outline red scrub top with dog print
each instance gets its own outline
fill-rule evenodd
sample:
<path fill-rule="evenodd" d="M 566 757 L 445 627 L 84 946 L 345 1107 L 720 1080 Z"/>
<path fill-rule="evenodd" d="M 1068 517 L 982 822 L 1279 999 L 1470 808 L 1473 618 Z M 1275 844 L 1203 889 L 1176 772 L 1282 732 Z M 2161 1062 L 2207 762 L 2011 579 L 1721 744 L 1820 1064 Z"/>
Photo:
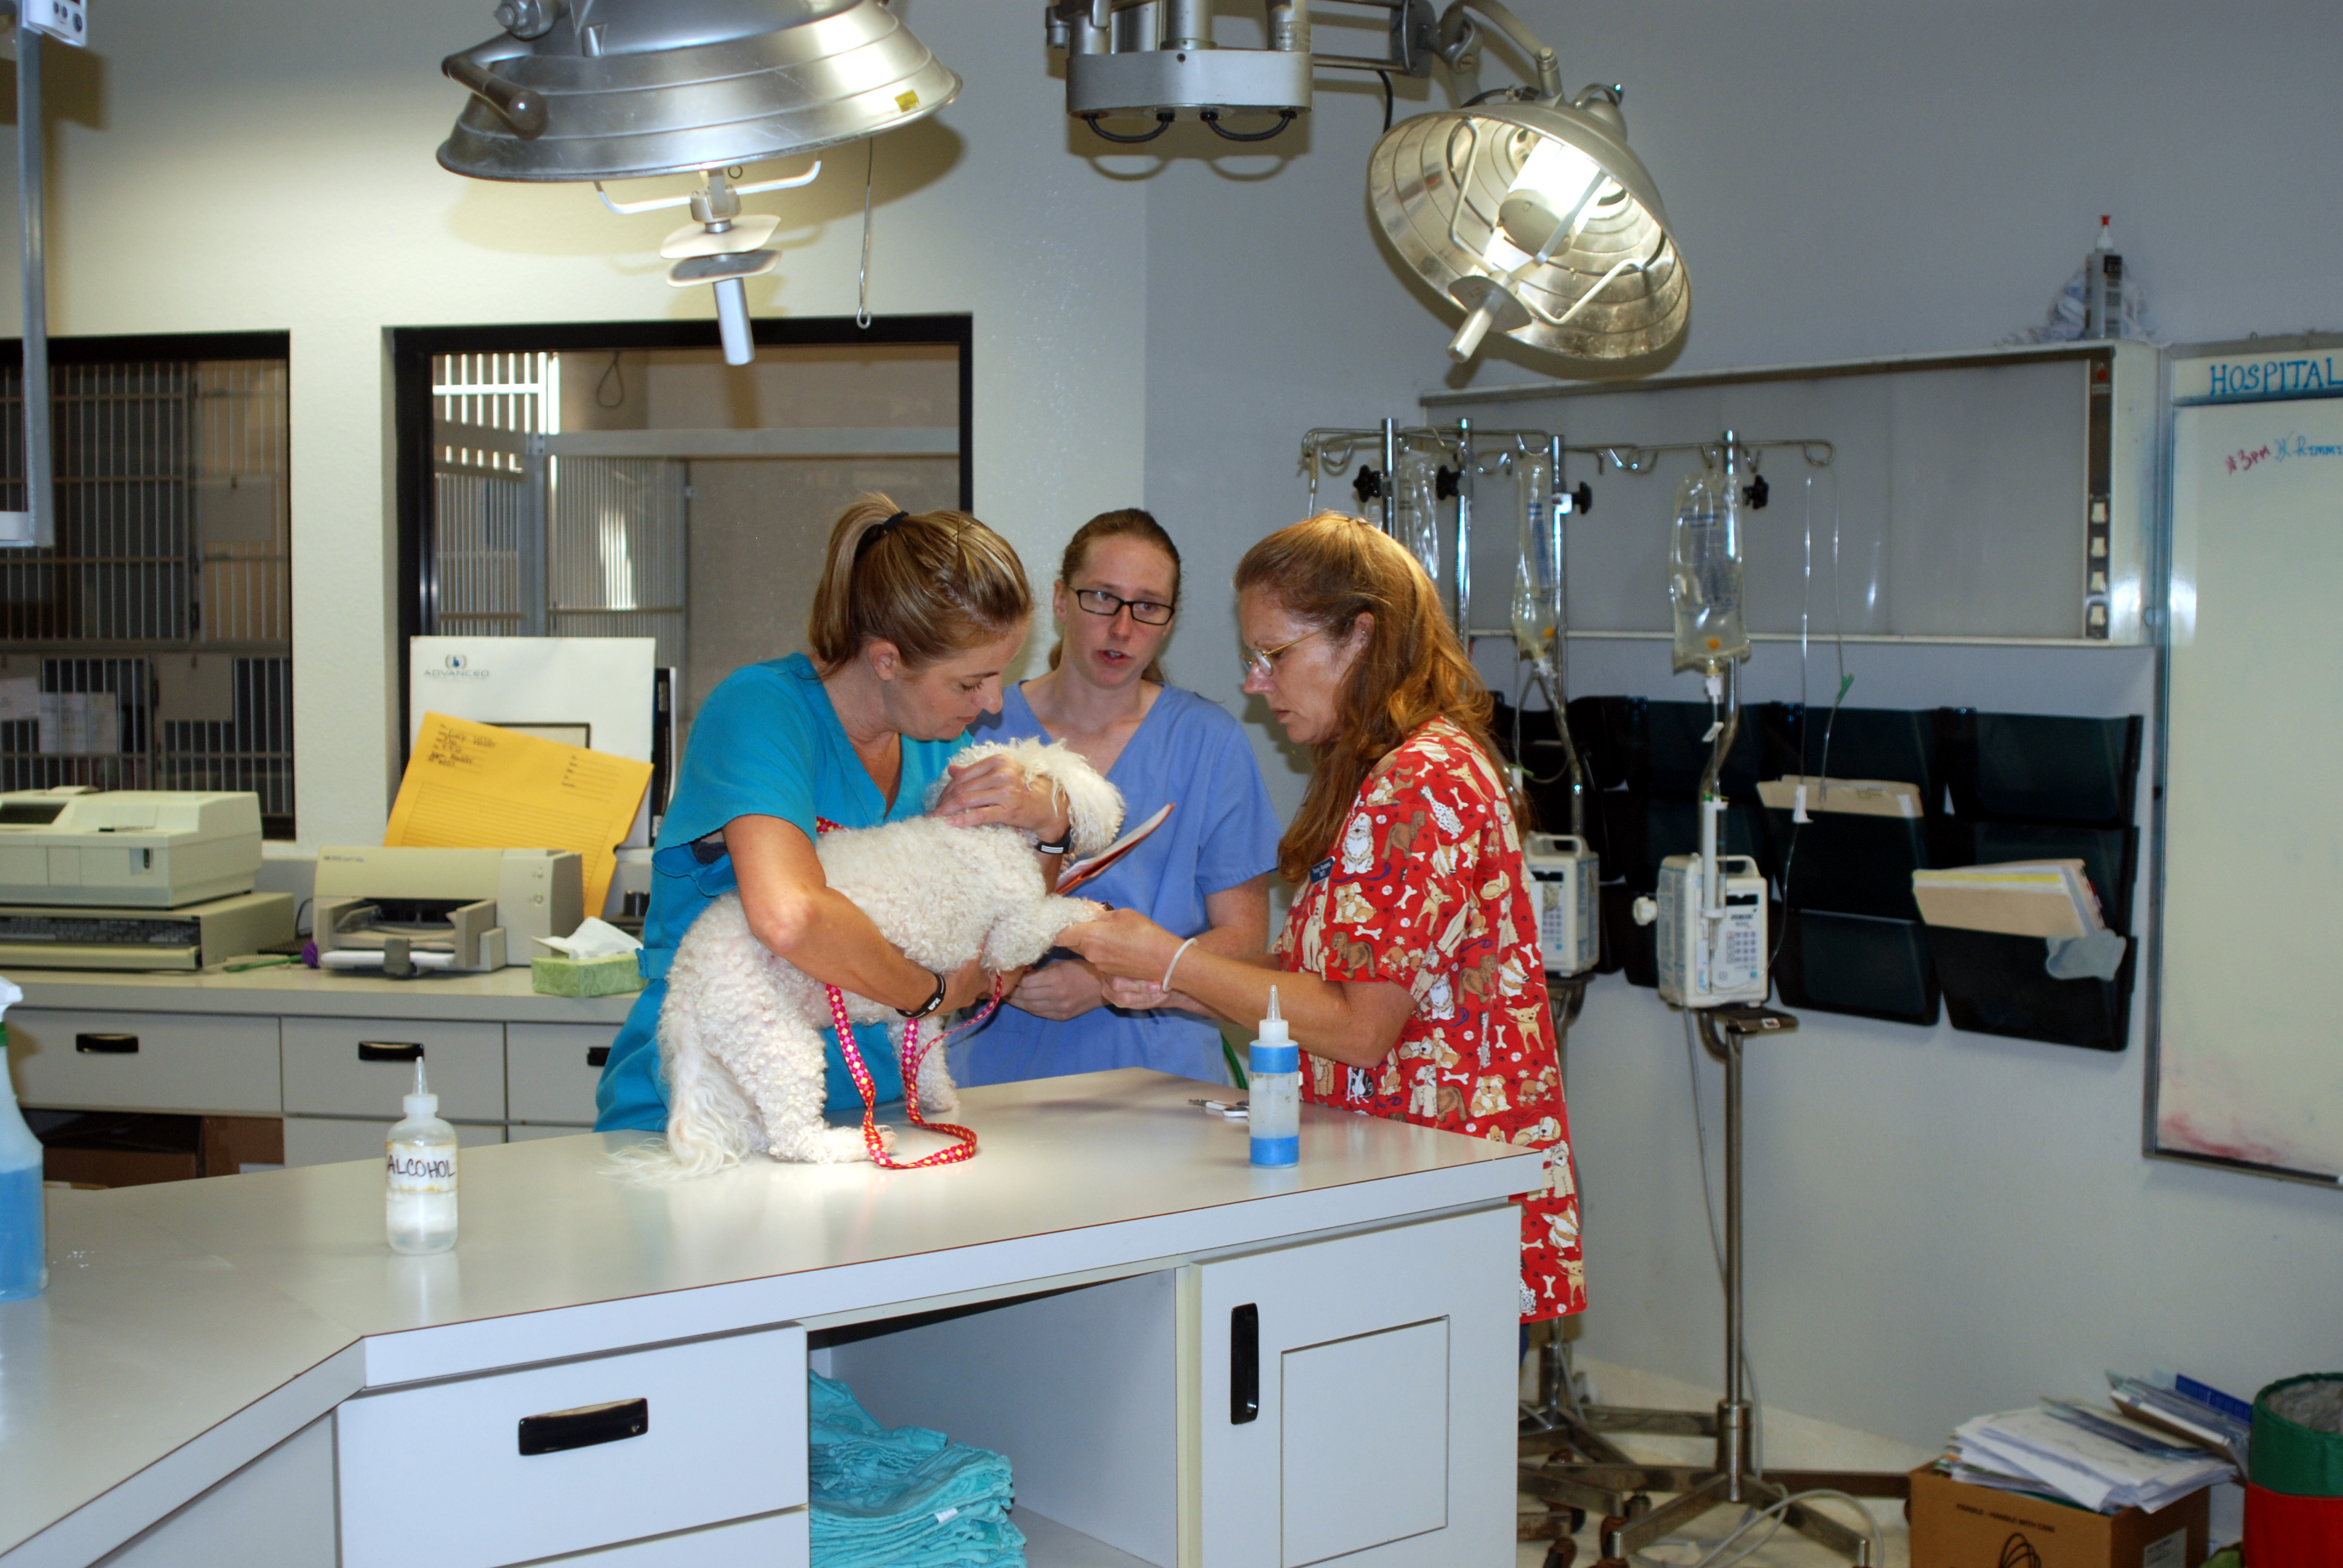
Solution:
<path fill-rule="evenodd" d="M 1337 981 L 1383 981 L 1407 987 L 1418 1001 L 1393 1052 L 1378 1068 L 1354 1068 L 1305 1053 L 1302 1096 L 1314 1102 L 1550 1151 L 1545 1191 L 1520 1201 L 1523 1211 L 1520 1309 L 1524 1322 L 1583 1311 L 1584 1293 L 1576 1196 L 1558 1056 L 1520 841 L 1498 773 L 1480 747 L 1456 725 L 1439 718 L 1421 727 L 1369 774 L 1332 854 L 1312 867 L 1274 949 L 1282 968 Z"/>

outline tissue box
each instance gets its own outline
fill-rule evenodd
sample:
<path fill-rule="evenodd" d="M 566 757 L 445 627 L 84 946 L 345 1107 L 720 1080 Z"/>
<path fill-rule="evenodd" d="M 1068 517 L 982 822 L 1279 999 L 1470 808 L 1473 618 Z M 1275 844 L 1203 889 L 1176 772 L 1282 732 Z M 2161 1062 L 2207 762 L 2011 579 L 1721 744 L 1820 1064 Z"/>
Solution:
<path fill-rule="evenodd" d="M 630 952 L 583 960 L 557 956 L 533 957 L 530 964 L 533 992 L 540 994 L 583 998 L 630 993 L 642 990 L 646 983 L 639 970 L 637 954 Z"/>

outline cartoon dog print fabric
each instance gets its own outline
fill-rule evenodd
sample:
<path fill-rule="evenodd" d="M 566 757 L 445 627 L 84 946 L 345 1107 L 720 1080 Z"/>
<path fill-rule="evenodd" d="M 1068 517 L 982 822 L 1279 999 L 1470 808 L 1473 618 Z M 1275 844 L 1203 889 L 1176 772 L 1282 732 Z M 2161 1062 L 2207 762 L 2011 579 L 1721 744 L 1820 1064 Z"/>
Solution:
<path fill-rule="evenodd" d="M 1298 894 L 1274 950 L 1283 967 L 1338 981 L 1377 980 L 1407 986 L 1418 1002 L 1391 1058 L 1379 1069 L 1353 1069 L 1304 1053 L 1303 1097 L 1315 1102 L 1549 1151 L 1546 1189 L 1523 1201 L 1522 1315 L 1525 1322 L 1577 1312 L 1585 1302 L 1575 1188 L 1554 1034 L 1535 942 L 1536 922 L 1516 829 L 1495 769 L 1470 737 L 1443 719 L 1419 729 L 1370 775 L 1332 851 Z"/>

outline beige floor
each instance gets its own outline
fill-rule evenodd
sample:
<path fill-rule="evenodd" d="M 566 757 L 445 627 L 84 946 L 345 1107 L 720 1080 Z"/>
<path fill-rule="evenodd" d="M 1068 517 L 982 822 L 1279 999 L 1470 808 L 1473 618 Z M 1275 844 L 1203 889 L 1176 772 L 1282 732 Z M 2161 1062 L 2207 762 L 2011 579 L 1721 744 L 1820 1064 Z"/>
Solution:
<path fill-rule="evenodd" d="M 1906 1471 L 1929 1459 L 1929 1452 L 1886 1438 L 1772 1409 L 1765 1414 L 1764 1457 L 1772 1464 L 1809 1468 Z M 1581 1356 L 1577 1363 L 1602 1402 L 1622 1405 L 1696 1409 L 1714 1407 L 1718 1392 Z M 1693 1564 L 1742 1522 L 1738 1512 L 1720 1510 L 1695 1523 L 1684 1538 L 1656 1544 L 1645 1553 L 1648 1563 Z M 1742 1561 L 1750 1568 L 1825 1568 L 1845 1560 L 1784 1530 Z M 1881 1532 L 1884 1560 L 1878 1568 L 1909 1568 L 1908 1537 L 1899 1503 L 1881 1501 L 1868 1504 Z M 1665 1462 L 1700 1462 L 1709 1458 L 1709 1440 L 1622 1439 L 1621 1446 L 1636 1458 Z M 1577 1565 L 1587 1568 L 1600 1556 L 1593 1520 L 1578 1537 Z M 1542 1542 L 1520 1545 L 1517 1568 L 1542 1568 L 1548 1546 Z M 1523 1499 L 1524 1509 L 1538 1506 L 1533 1500 Z M 1845 1511 L 1825 1503 L 1825 1510 Z"/>

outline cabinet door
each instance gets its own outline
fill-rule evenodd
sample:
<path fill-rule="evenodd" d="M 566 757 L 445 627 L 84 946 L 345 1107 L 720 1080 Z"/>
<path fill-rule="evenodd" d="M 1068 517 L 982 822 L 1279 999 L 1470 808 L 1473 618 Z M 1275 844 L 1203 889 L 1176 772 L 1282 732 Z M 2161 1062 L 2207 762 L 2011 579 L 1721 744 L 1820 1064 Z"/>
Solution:
<path fill-rule="evenodd" d="M 1196 1271 L 1195 1358 L 1201 1387 L 1193 1458 L 1194 1553 L 1182 1558 L 1212 1568 L 1296 1568 L 1341 1557 L 1347 1568 L 1498 1568 L 1512 1563 L 1520 1219 L 1511 1206 L 1200 1264 Z"/>
<path fill-rule="evenodd" d="M 509 1119 L 517 1122 L 561 1124 L 571 1127 L 589 1127 L 597 1118 L 596 1092 L 616 1031 L 610 1025 L 539 1024 L 512 1023 L 506 1026 L 507 1070 Z"/>

